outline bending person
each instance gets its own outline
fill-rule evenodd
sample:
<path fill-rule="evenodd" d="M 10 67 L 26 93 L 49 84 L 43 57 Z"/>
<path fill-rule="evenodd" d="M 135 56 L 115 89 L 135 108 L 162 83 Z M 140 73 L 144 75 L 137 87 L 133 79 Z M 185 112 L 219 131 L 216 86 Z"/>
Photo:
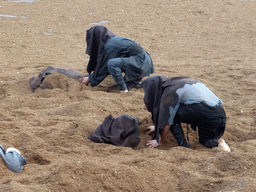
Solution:
<path fill-rule="evenodd" d="M 119 90 L 127 92 L 128 89 L 141 87 L 139 83 L 143 77 L 148 76 L 154 72 L 153 62 L 150 56 L 139 44 L 132 40 L 124 37 L 117 36 L 105 27 L 106 26 L 96 25 L 87 30 L 86 38 L 87 46 L 86 52 L 90 57 L 89 62 L 87 68 L 88 75 L 86 75 L 79 80 L 86 85 L 90 84 L 92 87 L 96 86 L 104 80 L 107 76 L 111 74 L 117 85 Z M 125 73 L 124 78 L 122 73 Z"/>
<path fill-rule="evenodd" d="M 186 77 L 177 77 L 169 78 L 159 75 L 148 77 L 143 83 L 142 81 L 142 86 L 145 92 L 144 101 L 148 111 L 151 112 L 153 121 L 155 126 L 149 126 L 149 132 L 155 132 L 154 137 L 147 142 L 147 146 L 151 148 L 157 147 L 164 139 L 169 130 L 171 131 L 177 141 L 178 145 L 190 148 L 190 147 L 185 138 L 181 125 L 181 123 L 190 124 L 195 131 L 198 126 L 199 143 L 209 148 L 216 147 L 224 148 L 227 152 L 231 150 L 221 137 L 224 134 L 226 122 L 226 117 L 225 112 L 221 104 L 223 103 L 215 94 L 199 81 Z"/>

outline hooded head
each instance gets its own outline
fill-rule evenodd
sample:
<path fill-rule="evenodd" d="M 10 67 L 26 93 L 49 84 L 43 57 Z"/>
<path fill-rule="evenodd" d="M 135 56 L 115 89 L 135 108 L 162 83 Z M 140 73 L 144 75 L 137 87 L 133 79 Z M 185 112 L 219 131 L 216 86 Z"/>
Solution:
<path fill-rule="evenodd" d="M 158 124 L 159 118 L 159 113 L 161 98 L 163 91 L 163 85 L 168 79 L 168 78 L 162 75 L 155 75 L 148 78 L 142 82 L 142 86 L 144 90 L 145 94 L 144 97 L 144 102 L 146 107 L 149 112 L 151 112 L 152 118 L 152 120 L 156 128 L 154 137 L 152 138 L 157 140 L 159 143 L 159 128 Z"/>
<path fill-rule="evenodd" d="M 167 77 L 160 75 L 155 75 L 148 78 L 142 82 L 142 86 L 144 90 L 145 93 L 144 98 L 144 102 L 149 112 L 151 112 L 158 111 L 160 100 L 163 90 L 163 85 L 168 79 Z"/>
<path fill-rule="evenodd" d="M 87 72 L 90 74 L 93 70 L 95 75 L 96 74 L 98 70 L 103 57 L 104 45 L 110 37 L 112 37 L 116 35 L 113 33 L 104 26 L 100 25 L 98 25 L 91 27 L 86 33 L 86 41 L 87 45 L 86 54 L 87 54 L 91 57 L 90 58 L 87 68 Z"/>

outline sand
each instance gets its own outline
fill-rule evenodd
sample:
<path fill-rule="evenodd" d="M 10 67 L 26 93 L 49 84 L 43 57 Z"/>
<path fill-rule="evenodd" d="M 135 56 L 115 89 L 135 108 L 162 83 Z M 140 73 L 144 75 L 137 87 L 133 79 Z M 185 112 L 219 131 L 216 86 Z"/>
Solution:
<path fill-rule="evenodd" d="M 47 191 L 166 191 L 216 191 L 220 192 L 247 191 L 256 191 L 256 97 L 255 93 L 256 89 L 256 0 L 217 0 L 213 1 L 193 0 L 188 1 L 144 0 L 123 1 L 119 0 L 50 0 L 20 2 L 1 0 L 0 6 L 0 143 L 4 148 L 13 147 L 19 149 L 28 162 L 20 174 L 14 173 L 7 169 L 2 160 L 0 160 L 0 191 L 38 192 Z M 82 85 L 78 82 L 60 75 L 47 76 L 47 82 L 51 84 L 48 88 L 31 91 L 28 80 L 49 66 L 71 69 L 85 74 L 88 57 L 85 53 L 86 45 L 85 40 L 86 30 L 96 23 L 102 24 L 118 35 L 133 39 L 142 45 L 151 55 L 154 63 L 156 74 L 162 74 L 168 77 L 185 75 L 197 79 L 206 85 L 224 102 L 223 106 L 227 115 L 226 131 L 223 137 L 233 152 L 227 153 L 217 148 L 209 149 L 199 144 L 197 133 L 189 128 L 189 140 L 193 149 L 179 148 L 171 134 L 160 147 L 153 149 L 146 148 L 146 141 L 152 137 L 145 133 L 146 127 L 152 123 L 150 113 L 146 110 L 143 100 L 143 89 L 130 90 L 127 94 L 120 94 L 111 76 L 106 79 L 98 86 L 93 88 Z M 110 113 L 115 117 L 124 114 L 140 118 L 140 145 L 135 149 L 95 143 L 87 139 L 88 135 L 96 129 Z M 186 125 L 183 125 L 186 136 Z"/>

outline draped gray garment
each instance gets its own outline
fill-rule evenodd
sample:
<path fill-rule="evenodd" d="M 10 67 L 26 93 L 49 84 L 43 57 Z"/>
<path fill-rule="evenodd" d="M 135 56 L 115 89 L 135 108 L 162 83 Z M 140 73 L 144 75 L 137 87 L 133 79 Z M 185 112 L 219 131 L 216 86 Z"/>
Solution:
<path fill-rule="evenodd" d="M 22 155 L 15 151 L 11 151 L 7 153 L 4 152 L 6 151 L 0 144 L 0 156 L 3 160 L 8 169 L 16 173 L 20 173 L 23 169 L 23 166 L 28 163 L 27 162 L 25 158 Z"/>

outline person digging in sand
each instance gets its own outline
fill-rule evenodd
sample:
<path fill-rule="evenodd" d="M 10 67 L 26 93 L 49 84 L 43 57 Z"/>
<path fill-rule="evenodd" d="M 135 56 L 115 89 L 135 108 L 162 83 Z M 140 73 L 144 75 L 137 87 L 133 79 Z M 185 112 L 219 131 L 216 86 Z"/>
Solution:
<path fill-rule="evenodd" d="M 92 87 L 96 86 L 104 80 L 107 76 L 111 74 L 117 85 L 120 91 L 128 92 L 128 89 L 141 87 L 139 83 L 143 77 L 148 76 L 152 73 L 154 73 L 154 69 L 152 60 L 150 56 L 138 43 L 133 40 L 123 37 L 117 36 L 104 26 L 96 25 L 87 30 L 86 37 L 87 47 L 86 52 L 90 57 L 89 62 L 87 66 L 87 70 L 88 74 L 81 78 L 80 80 L 83 84 L 88 85 L 90 84 Z M 121 74 L 124 73 L 124 76 Z"/>
<path fill-rule="evenodd" d="M 146 143 L 149 148 L 154 148 L 159 146 L 166 136 L 169 130 L 172 132 L 179 146 L 190 148 L 190 144 L 187 143 L 180 123 L 190 124 L 194 131 L 198 126 L 199 143 L 209 148 L 218 147 L 226 151 L 231 151 L 229 147 L 221 137 L 224 133 L 226 124 L 226 115 L 222 105 L 223 102 L 210 90 L 202 83 L 189 77 L 174 77 L 170 78 L 160 75 L 156 75 L 148 78 L 142 82 L 142 86 L 145 92 L 144 98 L 144 102 L 148 111 L 151 112 L 154 125 L 147 128 L 149 134 L 154 132 L 153 138 Z"/>

